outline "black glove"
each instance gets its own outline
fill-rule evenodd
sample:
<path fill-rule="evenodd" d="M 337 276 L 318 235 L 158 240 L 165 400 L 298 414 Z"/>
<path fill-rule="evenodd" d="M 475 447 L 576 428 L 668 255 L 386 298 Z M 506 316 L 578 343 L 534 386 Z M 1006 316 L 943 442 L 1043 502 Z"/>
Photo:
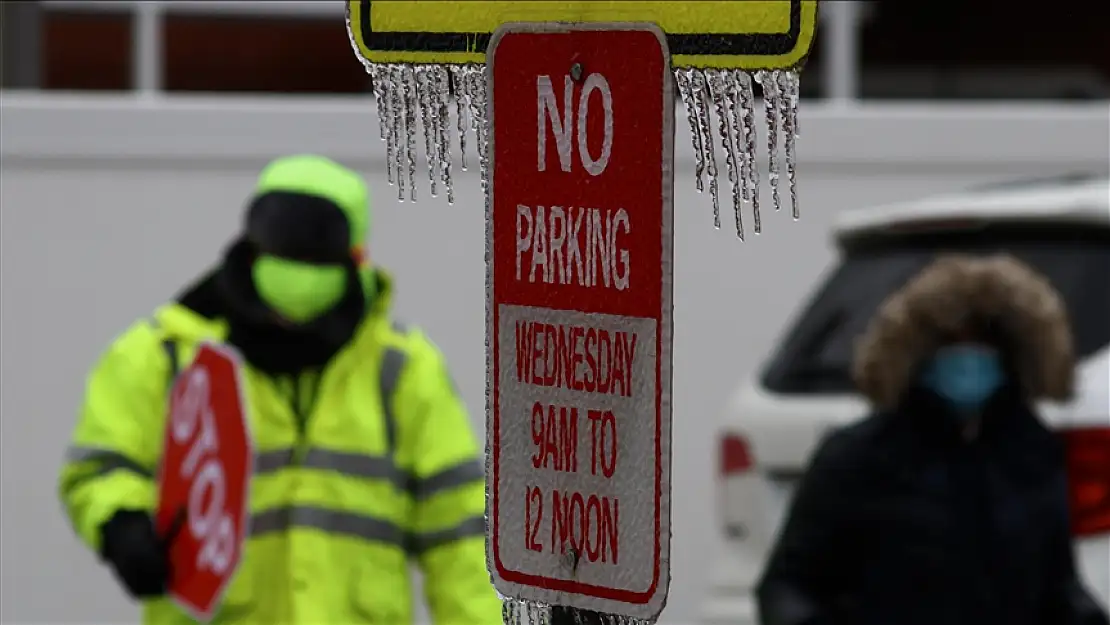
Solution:
<path fill-rule="evenodd" d="M 102 546 L 101 556 L 113 566 L 116 575 L 132 598 L 141 599 L 157 597 L 165 594 L 169 573 L 169 567 L 165 542 L 157 533 L 150 515 L 143 511 L 121 510 L 113 515 L 101 528 Z"/>
<path fill-rule="evenodd" d="M 552 606 L 549 621 L 550 625 L 606 625 L 606 622 L 601 614 L 596 612 L 561 606 Z"/>

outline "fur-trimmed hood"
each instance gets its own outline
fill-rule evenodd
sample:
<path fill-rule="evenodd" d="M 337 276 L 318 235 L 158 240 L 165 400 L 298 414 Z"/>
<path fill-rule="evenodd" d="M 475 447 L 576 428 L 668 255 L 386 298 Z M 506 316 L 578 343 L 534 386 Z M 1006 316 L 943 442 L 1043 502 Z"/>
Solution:
<path fill-rule="evenodd" d="M 1075 360 L 1072 336 L 1065 307 L 1050 283 L 1026 265 L 1008 255 L 981 257 L 962 255 L 945 255 L 936 260 L 885 301 L 856 345 L 852 374 L 860 391 L 879 409 L 894 409 L 910 386 L 922 362 L 935 351 L 944 338 L 963 328 L 970 319 L 987 319 L 1007 338 L 1022 393 L 1029 399 L 1066 400 L 1073 394 Z"/>

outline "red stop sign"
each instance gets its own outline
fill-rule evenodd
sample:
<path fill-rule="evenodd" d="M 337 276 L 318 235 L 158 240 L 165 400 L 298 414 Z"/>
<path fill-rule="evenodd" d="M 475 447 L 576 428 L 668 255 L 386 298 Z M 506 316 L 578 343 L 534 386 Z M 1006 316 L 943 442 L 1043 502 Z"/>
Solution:
<path fill-rule="evenodd" d="M 160 500 L 156 524 L 163 535 L 173 534 L 168 550 L 172 570 L 168 594 L 198 620 L 208 621 L 219 605 L 223 592 L 236 571 L 241 559 L 249 521 L 249 483 L 252 470 L 252 452 L 239 372 L 238 357 L 229 347 L 205 344 L 200 347 L 193 363 L 180 374 L 172 390 L 166 429 L 160 480 Z"/>

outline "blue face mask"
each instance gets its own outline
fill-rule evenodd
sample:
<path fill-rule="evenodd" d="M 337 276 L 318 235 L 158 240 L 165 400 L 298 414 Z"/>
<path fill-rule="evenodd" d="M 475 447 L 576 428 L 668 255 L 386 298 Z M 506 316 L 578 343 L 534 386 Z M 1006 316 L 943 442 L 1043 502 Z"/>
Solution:
<path fill-rule="evenodd" d="M 1005 377 L 1000 357 L 996 351 L 988 347 L 968 344 L 958 344 L 941 348 L 925 366 L 922 381 L 925 386 L 960 410 L 969 411 L 977 410 L 1003 385 Z"/>

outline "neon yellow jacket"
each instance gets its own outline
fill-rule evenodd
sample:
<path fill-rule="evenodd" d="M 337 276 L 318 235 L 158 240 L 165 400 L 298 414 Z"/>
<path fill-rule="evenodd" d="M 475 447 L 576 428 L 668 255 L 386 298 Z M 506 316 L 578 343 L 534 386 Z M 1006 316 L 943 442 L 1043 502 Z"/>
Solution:
<path fill-rule="evenodd" d="M 247 365 L 242 375 L 256 456 L 251 492 L 251 534 L 243 560 L 212 623 L 221 624 L 298 625 L 405 624 L 413 622 L 408 563 L 413 557 L 422 569 L 427 603 L 437 625 L 500 625 L 502 609 L 486 570 L 484 539 L 484 476 L 478 443 L 437 348 L 418 330 L 404 328 L 388 320 L 389 283 L 383 273 L 375 302 L 350 344 L 337 354 L 319 376 L 319 390 L 304 419 L 298 419 L 291 400 L 293 380 L 275 381 Z M 90 374 L 83 408 L 60 480 L 60 494 L 76 532 L 97 553 L 100 549 L 100 526 L 121 508 L 154 510 L 158 495 L 153 477 L 161 454 L 167 394 L 174 370 L 189 363 L 200 340 L 222 340 L 228 332 L 224 321 L 207 319 L 176 303 L 158 309 L 152 319 L 137 322 L 112 344 Z M 191 624 L 192 620 L 169 600 L 159 599 L 144 605 L 144 622 L 159 625 Z"/>

